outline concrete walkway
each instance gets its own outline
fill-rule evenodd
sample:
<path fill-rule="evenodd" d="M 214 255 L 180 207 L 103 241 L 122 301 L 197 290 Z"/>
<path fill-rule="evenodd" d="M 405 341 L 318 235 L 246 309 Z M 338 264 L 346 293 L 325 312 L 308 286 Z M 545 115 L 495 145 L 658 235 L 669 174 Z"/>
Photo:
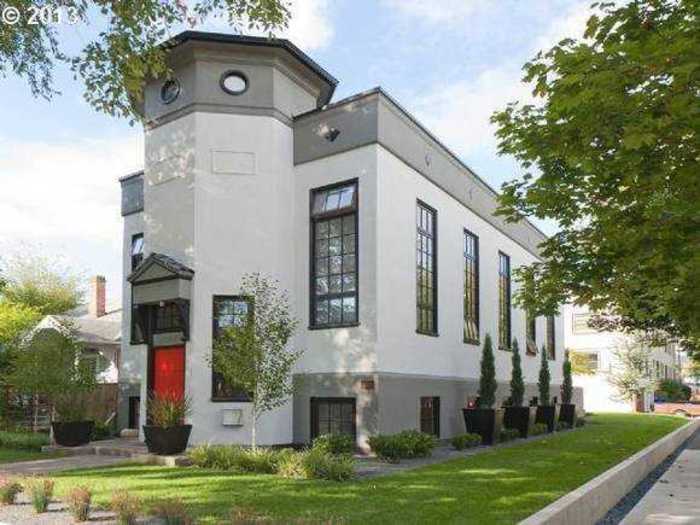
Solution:
<path fill-rule="evenodd" d="M 689 443 L 661 478 L 637 504 L 620 524 L 624 525 L 691 525 L 700 525 L 700 432 L 696 432 Z"/>
<path fill-rule="evenodd" d="M 130 458 L 118 457 L 99 456 L 93 455 L 79 456 L 75 455 L 56 458 L 17 462 L 0 464 L 0 478 L 4 475 L 15 476 L 38 475 L 43 475 L 61 471 L 83 468 L 103 467 L 112 465 L 126 461 Z"/>

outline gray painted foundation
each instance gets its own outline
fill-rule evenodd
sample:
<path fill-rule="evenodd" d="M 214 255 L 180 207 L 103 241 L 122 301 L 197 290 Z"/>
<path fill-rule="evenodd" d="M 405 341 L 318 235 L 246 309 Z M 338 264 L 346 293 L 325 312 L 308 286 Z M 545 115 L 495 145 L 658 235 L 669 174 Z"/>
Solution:
<path fill-rule="evenodd" d="M 293 434 L 295 443 L 308 443 L 311 435 L 311 397 L 339 397 L 356 399 L 356 423 L 358 447 L 367 449 L 366 438 L 377 433 L 395 433 L 403 430 L 420 428 L 420 397 L 440 397 L 440 439 L 447 439 L 466 431 L 461 411 L 469 401 L 478 395 L 478 379 L 461 379 L 390 373 L 360 374 L 344 374 L 322 373 L 318 374 L 300 374 L 295 376 L 297 391 L 293 398 L 294 410 Z M 509 395 L 510 389 L 508 382 L 498 382 L 496 406 L 500 406 Z M 538 395 L 537 384 L 528 383 L 524 394 L 526 401 Z M 575 388 L 573 403 L 583 408 L 583 394 L 581 388 Z M 559 396 L 560 385 L 554 383 L 550 388 L 551 396 Z"/>
<path fill-rule="evenodd" d="M 129 397 L 140 397 L 140 383 L 119 383 L 117 422 L 117 430 L 120 431 L 123 429 L 128 428 L 129 420 Z"/>

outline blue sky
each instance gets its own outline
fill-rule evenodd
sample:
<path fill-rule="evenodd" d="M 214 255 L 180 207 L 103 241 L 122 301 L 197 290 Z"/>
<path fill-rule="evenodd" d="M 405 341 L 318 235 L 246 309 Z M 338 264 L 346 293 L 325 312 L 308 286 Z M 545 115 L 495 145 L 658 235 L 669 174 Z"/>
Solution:
<path fill-rule="evenodd" d="M 511 159 L 498 157 L 489 115 L 512 100 L 527 100 L 530 89 L 519 82 L 522 64 L 542 48 L 547 48 L 565 36 L 581 36 L 588 11 L 589 0 L 294 0 L 292 24 L 284 34 L 340 80 L 335 100 L 380 84 L 495 188 L 519 173 Z M 63 94 L 49 102 L 32 98 L 24 81 L 11 77 L 0 80 L 0 181 L 0 255 L 37 249 L 83 271 L 87 275 L 99 273 L 107 276 L 110 296 L 117 300 L 121 281 L 121 226 L 117 177 L 142 166 L 143 147 L 140 129 L 93 111 L 82 99 L 82 86 L 65 70 L 56 70 L 57 87 Z M 83 45 L 93 28 L 71 27 L 62 32 L 63 43 L 71 48 Z M 225 31 L 219 22 L 206 27 Z M 551 225 L 541 224 L 550 233 Z"/>

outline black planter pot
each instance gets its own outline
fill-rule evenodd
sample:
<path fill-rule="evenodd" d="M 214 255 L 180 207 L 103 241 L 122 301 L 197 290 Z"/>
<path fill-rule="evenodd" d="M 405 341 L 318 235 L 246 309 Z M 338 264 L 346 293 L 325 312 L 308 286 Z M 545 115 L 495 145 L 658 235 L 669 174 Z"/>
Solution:
<path fill-rule="evenodd" d="M 559 419 L 557 420 L 567 423 L 571 428 L 575 428 L 576 418 L 576 404 L 561 404 L 560 406 Z"/>
<path fill-rule="evenodd" d="M 528 436 L 530 428 L 535 424 L 536 407 L 518 406 L 507 406 L 504 413 L 503 424 L 505 428 L 517 429 L 520 433 L 520 438 L 525 438 Z"/>
<path fill-rule="evenodd" d="M 90 442 L 94 426 L 94 421 L 78 421 L 76 422 L 53 422 L 52 425 L 54 440 L 58 445 L 70 447 L 74 447 L 84 445 Z"/>
<path fill-rule="evenodd" d="M 153 426 L 144 425 L 143 427 L 145 438 L 145 442 L 149 452 L 159 455 L 173 455 L 181 453 L 186 449 L 192 428 L 192 425 L 184 425 L 166 428 Z"/>
<path fill-rule="evenodd" d="M 467 432 L 478 434 L 482 437 L 482 444 L 487 445 L 491 445 L 499 439 L 501 429 L 503 425 L 503 410 L 499 409 L 491 409 L 476 408 L 472 409 L 463 409 L 463 415 Z"/>
<path fill-rule="evenodd" d="M 556 418 L 557 412 L 555 405 L 538 405 L 536 413 L 536 423 L 541 423 L 546 425 L 549 433 L 553 432 L 555 429 Z"/>

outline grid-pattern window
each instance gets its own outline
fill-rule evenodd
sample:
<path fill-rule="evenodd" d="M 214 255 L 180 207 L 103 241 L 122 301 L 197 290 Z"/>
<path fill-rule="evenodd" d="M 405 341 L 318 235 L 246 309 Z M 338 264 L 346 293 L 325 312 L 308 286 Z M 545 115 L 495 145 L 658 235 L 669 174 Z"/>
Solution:
<path fill-rule="evenodd" d="M 465 342 L 479 344 L 479 254 L 478 237 L 465 229 L 464 234 L 464 259 L 465 263 L 464 270 L 465 274 L 464 285 L 464 329 L 463 338 Z"/>
<path fill-rule="evenodd" d="M 440 397 L 420 397 L 420 428 L 422 432 L 439 438 L 440 434 Z"/>
<path fill-rule="evenodd" d="M 553 360 L 556 358 L 555 347 L 556 340 L 555 337 L 555 317 L 552 315 L 547 316 L 546 333 L 546 348 L 548 356 L 548 359 Z"/>
<path fill-rule="evenodd" d="M 536 320 L 536 316 L 528 314 L 527 320 L 526 333 L 526 353 L 529 355 L 537 355 L 537 345 L 536 341 L 537 335 L 536 330 L 537 324 Z"/>
<path fill-rule="evenodd" d="M 434 209 L 419 201 L 416 210 L 417 244 L 416 251 L 417 327 L 417 332 L 430 335 L 437 335 L 437 258 L 436 245 L 437 217 Z"/>
<path fill-rule="evenodd" d="M 311 226 L 312 230 L 311 327 L 334 327 L 354 325 L 358 322 L 358 237 L 357 232 L 358 220 L 357 183 L 353 182 L 315 190 L 312 195 Z"/>
<path fill-rule="evenodd" d="M 311 402 L 312 422 L 312 439 L 321 435 L 331 434 L 336 435 L 342 434 L 349 435 L 354 437 L 356 432 L 355 419 L 356 406 L 354 398 L 312 398 Z"/>
<path fill-rule="evenodd" d="M 215 341 L 224 329 L 231 326 L 242 326 L 247 320 L 251 314 L 252 309 L 249 298 L 238 296 L 215 296 L 213 299 L 213 340 Z M 250 399 L 247 393 L 227 383 L 221 375 L 212 368 L 212 400 L 219 401 L 246 401 Z"/>
<path fill-rule="evenodd" d="M 164 305 L 155 307 L 153 312 L 154 318 L 154 332 L 167 332 L 180 331 L 182 328 L 180 314 L 177 304 L 173 303 L 167 303 Z"/>
<path fill-rule="evenodd" d="M 600 368 L 600 357 L 598 352 L 588 351 L 577 351 L 576 354 L 579 358 L 581 362 L 581 366 L 587 371 L 591 373 L 597 372 Z M 646 367 L 648 370 L 648 361 Z"/>
<path fill-rule="evenodd" d="M 591 328 L 588 324 L 592 317 L 590 313 L 574 313 L 572 320 L 573 333 L 579 334 L 594 333 L 595 329 Z"/>
<path fill-rule="evenodd" d="M 499 251 L 499 312 L 498 339 L 499 349 L 510 349 L 511 333 L 511 280 L 510 257 Z"/>
<path fill-rule="evenodd" d="M 144 253 L 144 238 L 143 233 L 139 233 L 132 236 L 131 243 L 131 269 L 132 271 L 137 268 L 143 259 Z"/>

